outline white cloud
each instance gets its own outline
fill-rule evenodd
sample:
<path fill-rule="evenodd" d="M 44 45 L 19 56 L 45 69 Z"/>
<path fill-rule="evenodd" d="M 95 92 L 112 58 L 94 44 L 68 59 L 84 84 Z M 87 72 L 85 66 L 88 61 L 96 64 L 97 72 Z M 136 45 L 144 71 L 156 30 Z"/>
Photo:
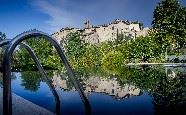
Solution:
<path fill-rule="evenodd" d="M 74 26 L 80 26 L 78 20 L 75 19 L 79 18 L 81 17 L 76 14 L 63 9 L 62 4 L 62 3 L 64 3 L 59 1 L 55 3 L 61 3 L 59 4 L 53 4 L 46 0 L 36 0 L 38 1 L 34 1 L 32 5 L 36 6 L 39 10 L 41 12 L 48 15 L 50 18 L 45 21 L 49 26 L 51 31 L 56 31 L 62 28 L 62 27 L 71 26 L 71 27 Z M 62 1 L 66 2 L 64 0 Z"/>
<path fill-rule="evenodd" d="M 122 9 L 126 7 L 122 7 L 126 4 L 128 0 L 110 0 L 108 3 L 108 0 L 100 0 L 90 1 L 84 0 L 80 1 L 72 0 L 33 0 L 32 5 L 33 5 L 41 12 L 49 16 L 49 18 L 45 20 L 46 23 L 48 27 L 49 31 L 57 31 L 63 27 L 68 27 L 66 26 L 75 27 L 80 27 L 84 24 L 83 23 L 82 21 L 86 19 L 90 19 L 90 21 L 95 22 L 97 25 L 100 20 L 101 20 L 101 23 L 98 24 L 100 24 L 108 21 L 112 21 L 109 19 L 116 18 L 117 18 L 117 14 L 122 15 L 120 14 L 124 14 L 125 11 L 127 11 Z"/>

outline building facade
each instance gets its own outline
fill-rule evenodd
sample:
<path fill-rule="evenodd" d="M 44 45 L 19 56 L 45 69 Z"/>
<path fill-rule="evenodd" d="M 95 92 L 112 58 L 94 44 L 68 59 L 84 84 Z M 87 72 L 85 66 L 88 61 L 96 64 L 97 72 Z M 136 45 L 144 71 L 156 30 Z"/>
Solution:
<path fill-rule="evenodd" d="M 126 21 L 121 20 L 117 19 L 108 24 L 98 25 L 99 26 L 94 26 L 90 24 L 89 20 L 86 20 L 84 23 L 84 27 L 83 29 L 77 28 L 68 28 L 70 27 L 62 28 L 60 31 L 53 34 L 51 35 L 56 38 L 59 43 L 63 41 L 70 32 L 81 32 L 85 41 L 93 44 L 102 42 L 107 41 L 112 41 L 117 38 L 118 35 L 121 34 L 122 34 L 129 38 L 134 39 L 139 36 L 143 36 L 147 35 L 149 29 L 141 27 L 139 23 L 132 23 L 126 20 Z"/>

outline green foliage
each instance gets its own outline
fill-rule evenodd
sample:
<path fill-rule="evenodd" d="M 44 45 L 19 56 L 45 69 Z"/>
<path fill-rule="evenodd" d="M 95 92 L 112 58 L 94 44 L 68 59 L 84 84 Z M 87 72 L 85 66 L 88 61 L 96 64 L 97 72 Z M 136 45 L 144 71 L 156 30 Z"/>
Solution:
<path fill-rule="evenodd" d="M 6 34 L 1 32 L 0 33 L 0 40 L 6 39 Z"/>
<path fill-rule="evenodd" d="M 103 42 L 99 44 L 99 50 L 101 51 L 102 55 L 104 55 L 113 50 L 114 49 L 114 45 L 113 42 L 109 41 L 105 41 L 107 42 Z"/>
<path fill-rule="evenodd" d="M 0 41 L 4 39 L 6 39 L 6 34 L 1 32 L 0 33 Z M 2 62 L 3 52 L 3 48 L 1 46 L 0 51 L 0 64 Z"/>
<path fill-rule="evenodd" d="M 114 40 L 114 44 L 117 45 L 119 45 L 127 42 L 132 38 L 130 38 L 124 34 L 122 33 L 120 34 L 118 34 L 116 39 Z"/>
<path fill-rule="evenodd" d="M 173 44 L 175 47 L 176 48 L 181 48 L 185 45 L 186 41 L 186 16 L 185 18 L 186 12 L 186 8 L 180 6 L 177 0 L 165 0 L 161 1 L 154 11 L 153 16 L 154 19 L 152 23 L 153 28 L 156 32 L 156 38 L 158 42 L 162 45 L 162 48 L 166 48 L 168 46 Z"/>
<path fill-rule="evenodd" d="M 122 68 L 122 64 L 123 65 L 125 60 L 123 59 L 125 59 L 123 54 L 121 52 L 117 51 L 110 51 L 112 52 L 108 52 L 108 54 L 104 55 L 104 56 L 102 60 L 102 67 L 106 70 L 112 73 L 117 73 L 118 70 Z"/>
<path fill-rule="evenodd" d="M 90 45 L 88 46 L 87 47 L 85 53 L 81 56 L 79 62 L 79 66 L 84 66 L 82 67 L 87 68 L 89 69 L 98 67 L 101 63 L 102 54 L 101 53 L 96 45 Z"/>
<path fill-rule="evenodd" d="M 131 40 L 127 45 L 126 49 L 128 54 L 129 59 L 138 59 L 142 61 L 147 61 L 151 58 L 155 58 L 159 56 L 161 54 L 162 50 L 158 43 L 152 38 L 148 36 L 146 37 L 142 37 L 141 35 L 141 37 L 134 39 L 136 40 Z"/>
<path fill-rule="evenodd" d="M 36 55 L 39 59 L 41 64 L 45 67 L 50 68 L 54 68 L 59 67 L 56 65 L 60 63 L 59 58 L 54 50 L 54 49 L 50 43 L 48 41 L 41 37 L 37 37 L 39 38 L 34 38 L 25 40 L 24 42 L 28 44 L 33 50 L 36 54 Z M 18 60 L 20 66 L 28 66 L 35 65 L 35 64 L 32 59 L 27 50 L 23 48 L 20 48 L 20 49 L 17 54 Z"/>
<path fill-rule="evenodd" d="M 76 33 L 72 33 L 68 35 L 68 36 L 65 48 L 66 53 L 70 60 L 71 64 L 72 65 L 74 69 L 80 69 L 78 70 L 85 69 L 85 68 L 89 69 L 101 66 L 109 71 L 114 73 L 115 70 L 119 71 L 119 68 L 123 65 L 130 62 L 142 62 L 140 61 L 147 62 L 145 61 L 152 62 L 162 62 L 164 58 L 163 52 L 161 48 L 161 45 L 156 42 L 153 35 L 145 37 L 139 37 L 134 40 L 127 37 L 123 34 L 119 34 L 116 40 L 114 41 L 106 41 L 96 45 L 89 45 L 85 43 L 82 39 L 80 34 Z"/>
<path fill-rule="evenodd" d="M 80 33 L 76 32 L 74 33 L 70 33 L 68 34 L 65 42 L 65 46 L 64 46 L 66 54 L 68 57 L 68 58 L 72 59 L 77 60 L 79 56 L 83 55 L 85 53 L 86 47 L 85 41 L 82 39 Z"/>

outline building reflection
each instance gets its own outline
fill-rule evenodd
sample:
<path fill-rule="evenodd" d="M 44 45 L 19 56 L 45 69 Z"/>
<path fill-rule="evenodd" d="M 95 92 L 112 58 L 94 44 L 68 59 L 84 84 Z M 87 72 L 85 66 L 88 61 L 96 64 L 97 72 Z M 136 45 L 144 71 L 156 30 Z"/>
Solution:
<path fill-rule="evenodd" d="M 131 84 L 126 84 L 122 85 L 118 82 L 116 78 L 112 78 L 106 77 L 108 78 L 97 76 L 90 76 L 87 78 L 81 78 L 83 79 L 82 82 L 85 93 L 90 94 L 93 92 L 102 93 L 104 93 L 114 97 L 115 98 L 120 99 L 124 98 L 128 98 L 132 96 L 139 96 L 141 92 L 141 90 L 135 86 Z M 66 80 L 63 76 L 63 75 L 54 74 L 54 75 L 52 79 L 52 85 L 53 83 L 54 87 L 59 88 L 66 90 L 70 90 L 75 91 L 75 89 L 70 85 L 69 80 Z"/>
<path fill-rule="evenodd" d="M 176 78 L 177 77 L 186 75 L 186 67 L 166 67 L 165 70 L 166 75 L 169 80 L 172 80 Z"/>

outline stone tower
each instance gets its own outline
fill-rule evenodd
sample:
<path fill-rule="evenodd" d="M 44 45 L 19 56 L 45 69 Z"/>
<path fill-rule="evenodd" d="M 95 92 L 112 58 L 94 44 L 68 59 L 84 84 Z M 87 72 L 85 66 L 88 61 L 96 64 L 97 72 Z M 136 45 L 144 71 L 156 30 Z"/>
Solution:
<path fill-rule="evenodd" d="M 91 26 L 89 20 L 86 19 L 84 22 L 84 28 L 91 28 Z"/>

